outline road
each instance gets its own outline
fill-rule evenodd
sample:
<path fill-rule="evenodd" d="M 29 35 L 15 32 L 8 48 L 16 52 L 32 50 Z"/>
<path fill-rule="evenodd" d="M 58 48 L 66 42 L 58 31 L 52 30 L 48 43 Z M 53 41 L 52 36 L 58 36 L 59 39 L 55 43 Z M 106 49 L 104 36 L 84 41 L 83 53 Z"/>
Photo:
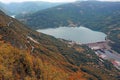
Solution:
<path fill-rule="evenodd" d="M 14 22 L 12 21 L 11 21 L 7 24 L 8 26 L 8 27 Z"/>

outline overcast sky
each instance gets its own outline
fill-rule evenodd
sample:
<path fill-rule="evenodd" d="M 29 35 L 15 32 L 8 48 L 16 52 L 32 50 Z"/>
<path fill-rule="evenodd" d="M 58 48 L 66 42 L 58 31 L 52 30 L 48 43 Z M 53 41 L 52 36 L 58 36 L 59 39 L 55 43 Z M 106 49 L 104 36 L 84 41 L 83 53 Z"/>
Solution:
<path fill-rule="evenodd" d="M 77 0 L 0 0 L 0 2 L 9 3 L 14 2 L 18 2 L 31 1 L 42 1 L 55 2 L 73 2 Z M 99 0 L 102 1 L 120 1 L 120 0 Z"/>

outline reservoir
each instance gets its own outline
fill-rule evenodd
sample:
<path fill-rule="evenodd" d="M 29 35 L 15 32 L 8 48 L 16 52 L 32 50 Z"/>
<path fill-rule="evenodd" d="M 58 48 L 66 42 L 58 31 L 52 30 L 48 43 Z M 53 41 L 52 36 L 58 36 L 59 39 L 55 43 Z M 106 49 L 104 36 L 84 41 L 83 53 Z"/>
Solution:
<path fill-rule="evenodd" d="M 62 27 L 56 28 L 42 29 L 36 30 L 39 32 L 45 33 L 46 34 L 51 35 L 57 38 L 60 38 L 73 41 L 78 42 L 83 44 L 92 43 L 98 42 L 105 41 L 106 34 L 102 33 L 103 32 L 94 31 L 85 27 L 79 26 L 81 27 Z"/>

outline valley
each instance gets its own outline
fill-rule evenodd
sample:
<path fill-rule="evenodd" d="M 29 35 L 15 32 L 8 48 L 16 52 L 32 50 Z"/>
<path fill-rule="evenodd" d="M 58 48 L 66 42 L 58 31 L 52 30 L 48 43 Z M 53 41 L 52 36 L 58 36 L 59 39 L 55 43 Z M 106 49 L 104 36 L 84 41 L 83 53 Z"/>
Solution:
<path fill-rule="evenodd" d="M 49 3 L 38 2 L 14 3 L 7 5 L 10 6 L 9 11 L 8 11 L 1 2 L 0 9 L 0 24 L 0 80 L 120 80 L 120 21 L 120 2 L 113 2 L 91 1 L 77 1 L 75 2 L 62 4 L 60 3 L 54 3 Z M 10 15 L 14 15 L 15 13 L 15 17 L 13 16 L 10 17 Z"/>
<path fill-rule="evenodd" d="M 108 50 L 111 49 L 116 52 L 119 56 L 120 52 L 120 28 L 119 30 L 120 24 L 120 17 L 119 19 L 120 13 L 120 2 L 107 2 L 91 1 L 87 1 L 85 2 L 81 2 L 71 3 L 63 5 L 58 6 L 50 9 L 43 10 L 33 14 L 21 17 L 17 16 L 17 17 L 20 21 L 22 19 L 24 23 L 28 25 L 32 28 L 37 29 L 54 28 L 56 28 L 60 26 L 67 26 L 72 27 L 69 25 L 80 26 L 84 26 L 88 28 L 96 31 L 100 31 L 106 34 L 107 35 L 107 39 L 110 40 L 107 44 L 109 46 Z M 38 21 L 36 22 L 34 24 L 34 21 Z M 86 39 L 84 40 L 88 40 L 90 39 Z M 59 11 L 58 9 L 59 7 Z M 42 23 L 39 23 L 40 22 Z"/>
<path fill-rule="evenodd" d="M 60 79 L 67 80 L 76 79 L 87 80 L 91 79 L 96 80 L 103 80 L 111 78 L 112 80 L 117 79 L 119 79 L 119 73 L 117 69 L 110 63 L 106 61 L 102 63 L 92 50 L 85 46 L 80 45 L 76 45 L 72 47 L 69 46 L 69 45 L 62 41 L 51 36 L 36 32 L 37 31 L 32 30 L 17 20 L 11 17 L 10 17 L 1 11 L 0 12 L 0 79 L 3 80 L 22 80 L 20 79 L 27 80 L 41 80 L 39 79 L 46 80 L 62 80 Z M 102 66 L 100 64 L 101 62 Z"/>

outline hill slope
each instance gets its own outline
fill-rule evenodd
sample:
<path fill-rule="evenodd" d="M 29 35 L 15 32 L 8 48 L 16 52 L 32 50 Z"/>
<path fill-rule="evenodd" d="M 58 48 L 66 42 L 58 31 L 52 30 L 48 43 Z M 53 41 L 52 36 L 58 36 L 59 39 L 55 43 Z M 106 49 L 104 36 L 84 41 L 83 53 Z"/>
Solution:
<path fill-rule="evenodd" d="M 50 36 L 40 33 L 39 33 L 28 28 L 15 19 L 12 18 L 6 15 L 1 11 L 0 12 L 0 79 L 5 80 L 41 80 L 39 79 L 46 80 L 74 80 L 78 79 L 83 80 L 91 80 L 89 79 L 96 80 L 109 80 L 107 79 L 115 80 L 119 78 L 119 72 L 108 62 L 107 61 L 101 62 L 98 58 L 90 49 L 85 46 L 79 46 L 75 45 L 75 47 L 68 47 L 68 45 L 61 41 Z"/>

